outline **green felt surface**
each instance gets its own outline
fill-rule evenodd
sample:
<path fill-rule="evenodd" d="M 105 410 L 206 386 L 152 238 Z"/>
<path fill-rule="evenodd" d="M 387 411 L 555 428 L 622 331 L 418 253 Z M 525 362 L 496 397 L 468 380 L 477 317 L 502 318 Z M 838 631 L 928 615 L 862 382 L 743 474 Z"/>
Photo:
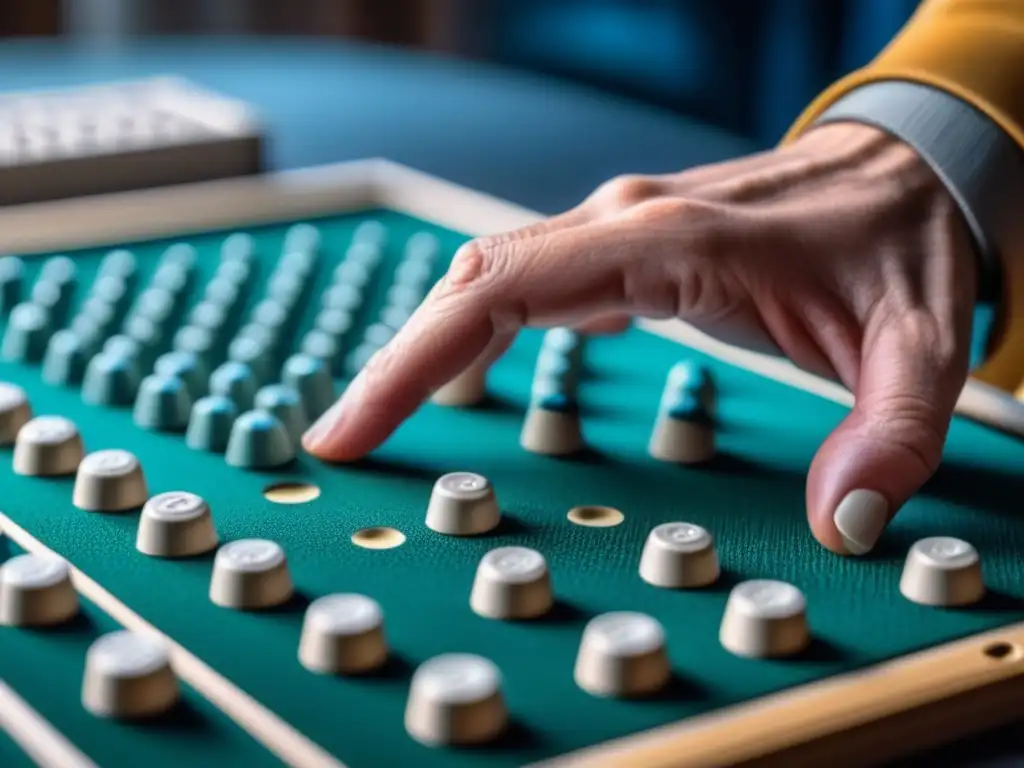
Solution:
<path fill-rule="evenodd" d="M 277 540 L 286 550 L 301 597 L 285 609 L 248 615 L 216 607 L 206 598 L 212 557 L 172 562 L 147 558 L 133 549 L 138 514 L 98 515 L 71 507 L 72 479 L 21 478 L 10 473 L 9 449 L 0 452 L 1 509 L 245 690 L 350 765 L 517 765 L 751 699 L 1024 618 L 1024 518 L 1018 511 L 1024 467 L 1024 445 L 1010 437 L 959 419 L 952 427 L 945 466 L 926 490 L 906 506 L 875 555 L 856 560 L 834 557 L 812 541 L 804 517 L 804 479 L 813 451 L 845 412 L 839 405 L 709 360 L 720 387 L 720 455 L 709 467 L 685 468 L 664 465 L 645 455 L 665 376 L 673 363 L 698 354 L 638 330 L 589 343 L 581 405 L 590 452 L 579 459 L 561 460 L 526 454 L 517 444 L 540 336 L 527 331 L 492 371 L 488 406 L 464 411 L 427 405 L 367 462 L 351 467 L 326 467 L 304 457 L 288 471 L 259 474 L 228 468 L 221 457 L 189 451 L 178 435 L 146 433 L 132 426 L 130 412 L 84 406 L 75 392 L 41 385 L 37 368 L 0 362 L 0 377 L 28 388 L 37 413 L 60 413 L 76 421 L 90 450 L 119 447 L 139 455 L 154 493 L 184 488 L 206 497 L 223 540 L 257 536 Z M 404 735 L 402 716 L 411 669 L 436 653 L 477 652 L 499 665 L 516 726 L 501 744 L 470 751 L 426 749 Z M 596 613 L 622 609 L 646 611 L 664 623 L 677 682 L 655 700 L 629 703 L 593 698 L 574 686 L 572 668 L 582 626 Z M 339 590 L 364 592 L 382 603 L 395 659 L 385 673 L 358 680 L 317 677 L 299 666 L 296 653 L 304 601 Z M 755 576 L 788 580 L 805 591 L 815 641 L 806 655 L 785 661 L 738 660 L 719 646 L 718 625 L 730 585 Z M 468 607 L 468 594 L 478 558 L 491 547 L 512 543 L 535 547 L 547 556 L 560 605 L 550 618 L 530 623 L 504 623 L 476 617 Z M 956 611 L 922 608 L 902 599 L 897 586 L 904 553 L 915 539 L 938 534 L 961 536 L 979 548 L 992 594 L 980 607 Z M 719 584 L 703 591 L 675 592 L 648 587 L 637 575 L 638 556 L 650 527 L 674 519 L 705 525 L 716 535 L 724 574 Z M 422 522 L 431 487 L 438 475 L 455 469 L 480 472 L 492 480 L 507 520 L 493 536 L 452 540 L 432 532 Z M 272 481 L 305 478 L 323 489 L 317 501 L 295 506 L 273 505 L 260 492 Z M 608 504 L 624 511 L 625 523 L 606 529 L 579 528 L 566 520 L 567 509 L 580 504 Z M 352 532 L 375 524 L 395 526 L 409 537 L 398 549 L 368 552 L 349 543 Z M 327 247 L 319 287 L 342 252 L 358 216 L 319 221 Z M 423 225 L 396 214 L 379 213 L 397 246 Z M 251 229 L 265 254 L 275 254 L 284 228 Z M 210 271 L 220 234 L 192 238 Z M 132 246 L 138 256 L 152 261 L 165 244 Z M 436 229 L 450 254 L 463 238 Z M 80 255 L 86 276 L 97 252 Z M 192 765 L 217 765 L 217 760 L 194 758 Z M 82 735 L 69 717 L 69 734 Z"/>
<path fill-rule="evenodd" d="M 268 751 L 195 691 L 184 685 L 178 706 L 167 714 L 149 722 L 130 724 L 94 717 L 81 706 L 80 701 L 85 655 L 91 643 L 103 634 L 122 628 L 91 603 L 83 600 L 79 617 L 72 624 L 50 629 L 26 630 L 0 626 L 0 676 L 37 712 L 52 725 L 67 736 L 80 751 L 101 767 L 127 765 L 224 765 L 235 762 L 262 767 L 281 765 Z M 32 764 L 25 755 L 20 763 L 12 756 L 20 748 L 8 739 L 0 739 L 0 767 L 9 768 Z M 8 544 L 0 555 L 0 561 L 23 552 Z"/>
<path fill-rule="evenodd" d="M 0 764 L 6 768 L 34 768 L 35 764 L 13 739 L 0 728 Z"/>

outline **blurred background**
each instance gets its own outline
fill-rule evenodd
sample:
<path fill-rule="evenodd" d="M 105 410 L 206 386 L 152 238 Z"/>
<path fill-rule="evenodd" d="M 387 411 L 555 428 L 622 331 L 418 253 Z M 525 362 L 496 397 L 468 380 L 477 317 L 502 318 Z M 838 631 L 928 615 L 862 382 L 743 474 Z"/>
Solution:
<path fill-rule="evenodd" d="M 258 35 L 355 39 L 438 52 L 463 59 L 481 60 L 574 81 L 663 108 L 744 137 L 762 146 L 774 143 L 806 103 L 830 81 L 873 58 L 912 13 L 918 0 L 0 0 L 0 39 L 27 36 L 68 37 L 106 46 L 125 44 L 142 35 Z"/>

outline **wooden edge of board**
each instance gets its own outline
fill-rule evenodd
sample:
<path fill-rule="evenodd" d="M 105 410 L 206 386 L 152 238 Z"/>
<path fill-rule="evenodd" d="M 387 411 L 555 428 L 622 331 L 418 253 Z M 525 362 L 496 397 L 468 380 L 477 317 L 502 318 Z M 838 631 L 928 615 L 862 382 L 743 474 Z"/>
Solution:
<path fill-rule="evenodd" d="M 1024 622 L 902 657 L 859 671 L 832 677 L 753 701 L 614 741 L 538 764 L 551 768 L 707 768 L 733 765 L 795 768 L 828 765 L 837 768 L 883 762 L 1021 718 L 1024 701 Z"/>
<path fill-rule="evenodd" d="M 156 639 L 167 648 L 175 674 L 209 701 L 225 715 L 286 764 L 295 768 L 346 768 L 341 762 L 218 673 L 181 645 L 137 614 L 102 586 L 70 562 L 72 582 L 78 592 L 126 629 Z M 61 557 L 4 514 L 0 513 L 0 531 L 28 553 L 51 557 Z"/>
<path fill-rule="evenodd" d="M 957 712 L 955 729 L 924 729 L 916 742 L 907 743 L 895 737 L 894 752 L 926 747 L 934 740 L 946 741 L 999 723 L 998 714 L 978 705 L 972 711 L 985 713 L 985 718 L 958 713 L 966 696 L 988 692 L 1024 672 L 1019 656 L 1024 645 L 1023 624 L 899 658 L 858 673 L 833 678 L 707 716 L 694 718 L 555 760 L 549 765 L 682 766 L 691 768 L 767 760 L 770 754 L 794 756 L 798 745 L 855 744 L 867 728 L 889 733 L 920 707 Z M 388 161 L 375 159 L 267 175 L 0 209 L 0 250 L 36 252 L 263 223 L 384 205 L 476 237 L 515 228 L 537 221 L 540 214 Z M 725 361 L 849 407 L 853 395 L 840 386 L 800 370 L 782 359 L 723 344 L 678 320 L 640 322 L 645 330 L 688 345 Z M 959 400 L 958 413 L 1024 436 L 1024 406 L 1002 391 L 971 380 Z M 156 631 L 87 577 L 80 577 L 94 603 L 115 602 L 113 618 Z M 996 661 L 984 652 L 995 643 L 1007 643 L 1012 657 Z M 202 681 L 217 674 L 182 649 Z M 21 531 L 38 549 L 42 545 Z M 784 734 L 777 724 L 787 721 Z"/>
<path fill-rule="evenodd" d="M 84 754 L 18 695 L 4 680 L 0 678 L 0 728 L 41 768 L 97 768 L 96 764 Z"/>

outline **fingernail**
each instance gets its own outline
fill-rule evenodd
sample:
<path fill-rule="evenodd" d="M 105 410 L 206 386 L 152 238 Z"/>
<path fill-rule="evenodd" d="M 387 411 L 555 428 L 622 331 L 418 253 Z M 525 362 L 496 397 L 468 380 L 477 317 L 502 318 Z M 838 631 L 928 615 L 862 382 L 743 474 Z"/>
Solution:
<path fill-rule="evenodd" d="M 344 398 L 336 402 L 313 423 L 302 436 L 302 444 L 308 450 L 314 449 L 320 444 L 327 433 L 340 417 Z"/>
<path fill-rule="evenodd" d="M 319 446 L 329 431 L 341 420 L 343 412 L 348 409 L 348 405 L 358 393 L 361 383 L 362 375 L 360 374 L 350 385 L 344 394 L 307 429 L 302 438 L 302 444 L 308 450 L 313 450 Z"/>
<path fill-rule="evenodd" d="M 834 512 L 834 521 L 848 551 L 854 555 L 864 555 L 873 549 L 884 529 L 888 520 L 888 502 L 879 492 L 863 489 L 857 489 L 847 494 Z"/>

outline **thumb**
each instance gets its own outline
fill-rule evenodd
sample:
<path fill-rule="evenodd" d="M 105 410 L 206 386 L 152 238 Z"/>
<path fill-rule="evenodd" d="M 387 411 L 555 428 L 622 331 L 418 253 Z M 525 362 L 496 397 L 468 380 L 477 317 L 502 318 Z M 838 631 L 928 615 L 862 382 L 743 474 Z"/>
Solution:
<path fill-rule="evenodd" d="M 807 484 L 807 509 L 812 532 L 823 545 L 841 554 L 864 555 L 872 549 L 899 508 L 929 479 L 939 465 L 953 410 L 967 373 L 966 344 L 939 328 L 934 318 L 912 310 L 903 317 L 890 320 L 871 338 L 866 337 L 854 409 L 825 441 L 812 462 Z"/>

